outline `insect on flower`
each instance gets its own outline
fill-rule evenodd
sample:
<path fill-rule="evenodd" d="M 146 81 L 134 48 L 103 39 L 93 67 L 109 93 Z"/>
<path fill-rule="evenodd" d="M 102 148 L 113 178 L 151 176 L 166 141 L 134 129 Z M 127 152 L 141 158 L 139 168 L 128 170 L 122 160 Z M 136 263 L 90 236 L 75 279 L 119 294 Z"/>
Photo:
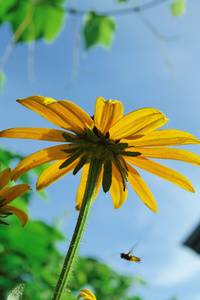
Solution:
<path fill-rule="evenodd" d="M 131 255 L 131 253 L 135 247 L 135 246 L 127 253 L 120 253 L 121 258 L 127 260 L 127 261 L 131 261 L 140 262 L 141 260 L 141 258 L 139 258 L 133 255 Z"/>

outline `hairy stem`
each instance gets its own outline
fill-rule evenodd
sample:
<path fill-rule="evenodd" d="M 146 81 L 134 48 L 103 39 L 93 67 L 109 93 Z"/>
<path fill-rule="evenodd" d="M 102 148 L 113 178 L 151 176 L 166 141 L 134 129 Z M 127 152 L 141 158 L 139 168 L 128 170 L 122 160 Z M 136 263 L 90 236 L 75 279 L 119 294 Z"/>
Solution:
<path fill-rule="evenodd" d="M 85 227 L 88 219 L 96 187 L 101 170 L 102 162 L 96 159 L 91 159 L 88 177 L 82 204 L 75 229 L 65 260 L 63 266 L 52 300 L 60 300 L 65 293 L 69 278 L 74 262 L 76 258 Z"/>

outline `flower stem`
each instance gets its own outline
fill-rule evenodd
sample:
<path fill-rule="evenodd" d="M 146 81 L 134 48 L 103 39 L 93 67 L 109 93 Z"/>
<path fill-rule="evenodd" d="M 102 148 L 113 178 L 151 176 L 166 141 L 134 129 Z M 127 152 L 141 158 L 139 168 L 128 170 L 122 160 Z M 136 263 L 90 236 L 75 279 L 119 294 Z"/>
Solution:
<path fill-rule="evenodd" d="M 83 200 L 78 218 L 77 222 L 71 242 L 64 262 L 63 266 L 52 300 L 60 300 L 65 293 L 69 278 L 71 270 L 77 254 L 83 234 L 89 215 L 94 196 L 95 190 L 101 170 L 102 162 L 101 160 L 93 159 L 92 157 L 90 164 L 89 172 L 84 195 Z"/>

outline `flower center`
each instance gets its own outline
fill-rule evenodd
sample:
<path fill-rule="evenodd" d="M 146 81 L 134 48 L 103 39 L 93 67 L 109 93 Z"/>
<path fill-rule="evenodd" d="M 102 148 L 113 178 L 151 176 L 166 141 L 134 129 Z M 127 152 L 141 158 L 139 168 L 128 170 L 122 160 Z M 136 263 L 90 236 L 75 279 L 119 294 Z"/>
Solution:
<path fill-rule="evenodd" d="M 75 175 L 85 164 L 90 163 L 92 157 L 100 161 L 104 167 L 103 178 L 102 184 L 104 192 L 108 191 L 111 185 L 112 181 L 112 164 L 114 164 L 120 174 L 123 184 L 123 188 L 125 191 L 128 174 L 128 168 L 124 159 L 123 156 L 137 156 L 141 154 L 140 152 L 125 151 L 125 149 L 130 148 L 127 143 L 120 143 L 120 140 L 114 140 L 110 139 L 110 135 L 108 131 L 104 136 L 99 129 L 94 126 L 92 130 L 86 128 L 84 134 L 77 133 L 73 136 L 67 133 L 63 133 L 63 137 L 64 137 L 71 147 L 63 151 L 68 154 L 66 161 L 61 164 L 60 169 L 66 167 L 76 160 L 78 161 L 73 173 Z"/>

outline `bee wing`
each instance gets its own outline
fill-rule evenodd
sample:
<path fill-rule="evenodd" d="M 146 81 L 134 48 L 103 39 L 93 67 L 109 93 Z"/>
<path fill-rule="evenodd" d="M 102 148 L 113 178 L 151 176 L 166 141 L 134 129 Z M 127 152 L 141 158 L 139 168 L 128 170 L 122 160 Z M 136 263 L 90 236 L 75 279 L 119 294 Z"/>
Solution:
<path fill-rule="evenodd" d="M 137 247 L 138 243 L 134 244 L 134 245 L 128 253 L 131 254 L 136 247 Z"/>

